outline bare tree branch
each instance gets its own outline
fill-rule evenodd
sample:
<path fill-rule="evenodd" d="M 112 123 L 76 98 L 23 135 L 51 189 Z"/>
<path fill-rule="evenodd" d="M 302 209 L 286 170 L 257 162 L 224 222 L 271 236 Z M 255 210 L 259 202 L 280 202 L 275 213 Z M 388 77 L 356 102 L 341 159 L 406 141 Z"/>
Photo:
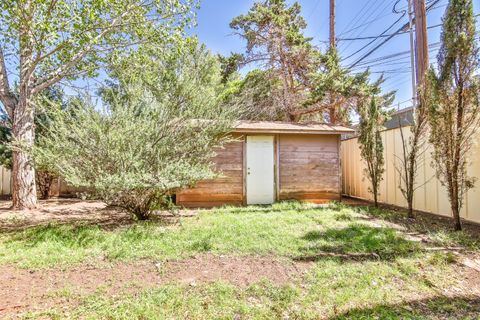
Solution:
<path fill-rule="evenodd" d="M 13 94 L 10 89 L 7 72 L 6 68 L 5 59 L 2 48 L 0 48 L 0 100 L 3 104 L 8 114 L 11 119 L 13 118 L 13 110 L 16 102 L 16 98 Z"/>

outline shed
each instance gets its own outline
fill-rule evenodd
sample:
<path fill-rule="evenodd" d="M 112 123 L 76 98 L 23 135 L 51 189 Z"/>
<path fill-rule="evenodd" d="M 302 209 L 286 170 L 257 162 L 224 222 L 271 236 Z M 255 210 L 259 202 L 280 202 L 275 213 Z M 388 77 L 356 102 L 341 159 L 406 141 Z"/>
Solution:
<path fill-rule="evenodd" d="M 297 200 L 321 203 L 341 199 L 340 136 L 354 131 L 346 127 L 317 123 L 296 124 L 285 122 L 264 122 L 238 121 L 231 134 L 237 140 L 216 151 L 213 161 L 221 176 L 213 180 L 201 181 L 193 188 L 181 190 L 176 195 L 176 204 L 185 207 L 213 207 L 225 205 L 240 205 L 271 204 L 279 200 Z"/>

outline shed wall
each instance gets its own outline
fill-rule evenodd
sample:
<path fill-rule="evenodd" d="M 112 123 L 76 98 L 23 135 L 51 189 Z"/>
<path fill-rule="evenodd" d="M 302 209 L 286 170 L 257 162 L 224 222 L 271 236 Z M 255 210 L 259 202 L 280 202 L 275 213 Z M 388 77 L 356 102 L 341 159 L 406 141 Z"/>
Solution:
<path fill-rule="evenodd" d="M 212 207 L 226 205 L 243 205 L 244 185 L 243 159 L 244 157 L 244 141 L 237 141 L 228 144 L 216 151 L 216 155 L 213 159 L 216 170 L 222 173 L 222 176 L 216 179 L 203 181 L 198 183 L 195 188 L 187 189 L 178 192 L 176 201 L 178 205 L 186 207 Z"/>
<path fill-rule="evenodd" d="M 278 169 L 278 200 L 300 200 L 321 203 L 331 200 L 340 200 L 341 182 L 339 152 L 340 136 L 336 134 L 313 135 L 309 134 L 277 134 L 277 153 L 278 157 L 277 161 Z M 245 203 L 245 190 L 244 169 L 245 147 L 243 139 L 239 136 L 240 141 L 232 143 L 217 151 L 217 155 L 213 160 L 216 165 L 216 169 L 223 173 L 222 177 L 216 179 L 199 182 L 195 188 L 183 190 L 177 194 L 177 204 L 186 207 L 212 207 L 226 205 L 241 205 Z"/>
<path fill-rule="evenodd" d="M 341 182 L 340 177 L 339 146 L 339 135 L 280 135 L 279 140 L 279 170 L 280 192 L 279 196 L 280 200 L 304 200 L 316 202 L 324 202 L 330 200 L 336 200 L 340 199 Z"/>

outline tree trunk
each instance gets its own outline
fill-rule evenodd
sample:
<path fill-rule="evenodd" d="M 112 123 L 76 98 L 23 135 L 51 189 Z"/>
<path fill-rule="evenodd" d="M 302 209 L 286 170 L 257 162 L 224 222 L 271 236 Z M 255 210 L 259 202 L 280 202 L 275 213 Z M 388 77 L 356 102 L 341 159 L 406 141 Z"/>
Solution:
<path fill-rule="evenodd" d="M 408 204 L 408 218 L 413 219 L 415 219 L 415 216 L 413 212 L 413 201 L 410 201 L 409 199 Z"/>
<path fill-rule="evenodd" d="M 37 204 L 37 199 L 35 179 L 35 173 L 33 161 L 31 154 L 31 150 L 34 144 L 34 111 L 28 100 L 27 95 L 20 95 L 18 103 L 14 110 L 14 115 L 12 131 L 15 145 L 13 152 L 13 166 L 12 170 L 13 186 L 12 198 L 13 202 L 12 209 L 22 210 L 35 208 Z"/>
<path fill-rule="evenodd" d="M 460 216 L 460 211 L 458 207 L 458 205 L 452 204 L 452 211 L 454 223 L 454 230 L 456 231 L 460 231 L 462 230 L 462 226 Z"/>

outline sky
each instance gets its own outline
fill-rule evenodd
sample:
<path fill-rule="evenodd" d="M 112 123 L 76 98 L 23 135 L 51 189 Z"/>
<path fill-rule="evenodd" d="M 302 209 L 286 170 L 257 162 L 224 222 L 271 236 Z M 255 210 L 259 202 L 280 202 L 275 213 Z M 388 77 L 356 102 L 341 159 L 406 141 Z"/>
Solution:
<path fill-rule="evenodd" d="M 346 67 L 351 65 L 385 39 L 383 38 L 374 41 L 367 39 L 351 41 L 347 39 L 362 37 L 370 37 L 382 34 L 389 35 L 409 21 L 406 12 L 408 0 L 337 0 L 337 21 L 336 25 L 338 42 L 338 49 L 342 59 L 342 65 Z M 384 91 L 397 90 L 395 105 L 397 109 L 411 106 L 412 89 L 410 59 L 410 42 L 409 33 L 396 36 L 385 44 L 352 69 L 354 73 L 363 71 L 369 65 L 372 72 L 372 81 L 383 74 L 385 78 L 383 86 Z M 198 24 L 193 31 L 213 52 L 227 55 L 233 52 L 244 52 L 245 42 L 237 36 L 233 35 L 228 23 L 235 17 L 247 12 L 256 0 L 202 0 L 200 9 L 198 13 Z M 328 41 L 329 31 L 329 0 L 298 0 L 302 7 L 302 14 L 308 24 L 305 35 L 313 38 L 313 43 L 324 50 Z M 430 62 L 435 64 L 441 30 L 437 25 L 441 23 L 447 4 L 449 0 L 439 0 L 427 14 L 427 26 L 429 26 Z M 480 0 L 474 0 L 475 14 L 480 13 Z M 427 0 L 427 6 L 435 1 Z M 392 12 L 396 3 L 396 9 L 397 13 Z M 480 23 L 477 23 L 477 31 L 480 27 Z M 391 55 L 396 55 L 390 58 L 384 59 Z M 289 0 L 289 4 L 296 2 Z"/>

